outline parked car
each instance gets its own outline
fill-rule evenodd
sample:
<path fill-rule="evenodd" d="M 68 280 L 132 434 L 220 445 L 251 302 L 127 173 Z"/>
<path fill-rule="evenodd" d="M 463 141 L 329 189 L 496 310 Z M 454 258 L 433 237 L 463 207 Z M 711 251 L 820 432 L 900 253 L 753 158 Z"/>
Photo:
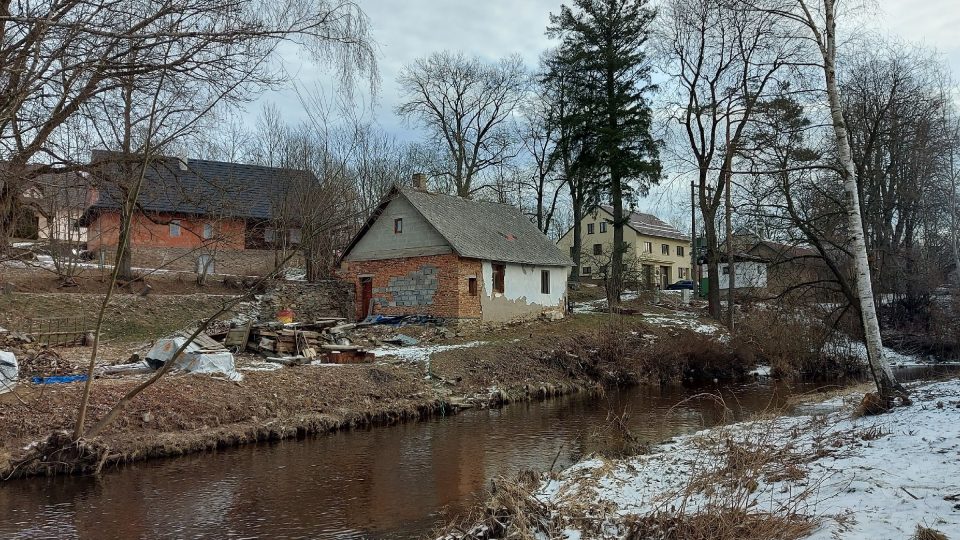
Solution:
<path fill-rule="evenodd" d="M 694 290 L 695 286 L 694 281 L 690 280 L 680 280 L 668 286 L 666 290 Z"/>

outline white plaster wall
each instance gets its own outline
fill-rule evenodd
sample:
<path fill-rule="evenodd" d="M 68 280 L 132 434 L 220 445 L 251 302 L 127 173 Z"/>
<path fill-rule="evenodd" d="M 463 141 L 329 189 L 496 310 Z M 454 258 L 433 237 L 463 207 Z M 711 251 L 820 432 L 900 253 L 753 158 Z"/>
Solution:
<path fill-rule="evenodd" d="M 738 262 L 735 260 L 734 268 L 736 273 L 735 286 L 736 289 L 745 288 L 762 288 L 767 286 L 767 268 L 764 263 L 749 261 Z M 725 263 L 720 263 L 720 275 L 719 286 L 721 290 L 729 289 L 729 275 L 724 275 L 724 270 L 728 265 Z"/>
<path fill-rule="evenodd" d="M 547 267 L 506 263 L 504 280 L 504 293 L 493 293 L 493 270 L 491 261 L 481 261 L 483 288 L 481 299 L 482 320 L 497 321 L 514 319 L 529 314 L 542 312 L 547 308 L 561 311 L 565 304 L 567 281 L 570 268 L 562 267 Z M 550 293 L 545 295 L 541 291 L 541 270 L 550 270 Z"/>

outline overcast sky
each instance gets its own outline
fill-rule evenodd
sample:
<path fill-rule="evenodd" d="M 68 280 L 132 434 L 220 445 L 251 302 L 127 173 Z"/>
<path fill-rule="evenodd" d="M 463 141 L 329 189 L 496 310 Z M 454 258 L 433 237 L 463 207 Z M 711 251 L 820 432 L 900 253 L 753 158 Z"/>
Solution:
<path fill-rule="evenodd" d="M 357 0 L 371 19 L 373 36 L 379 47 L 382 85 L 378 100 L 371 114 L 383 128 L 401 140 L 418 138 L 415 129 L 405 126 L 393 113 L 397 102 L 396 76 L 403 65 L 434 51 L 448 49 L 492 59 L 519 52 L 531 68 L 536 66 L 539 54 L 551 44 L 544 34 L 551 10 L 556 12 L 561 2 L 556 0 Z M 863 17 L 862 27 L 937 49 L 950 66 L 955 78 L 960 78 L 960 0 L 879 0 L 858 11 Z M 270 92 L 250 106 L 246 118 L 255 118 L 264 102 L 276 105 L 289 123 L 297 123 L 304 114 L 293 91 Z M 315 81 L 324 79 L 323 71 L 302 63 L 293 54 L 284 61 L 300 85 L 311 88 Z M 663 199 L 676 191 L 668 188 L 655 193 L 641 206 L 652 211 L 670 202 Z"/>

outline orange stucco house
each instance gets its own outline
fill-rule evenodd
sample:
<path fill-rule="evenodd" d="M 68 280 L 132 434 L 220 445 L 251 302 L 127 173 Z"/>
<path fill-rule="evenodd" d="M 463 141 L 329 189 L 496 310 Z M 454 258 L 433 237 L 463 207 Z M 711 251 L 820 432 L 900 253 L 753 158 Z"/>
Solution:
<path fill-rule="evenodd" d="M 206 268 L 207 272 L 228 273 L 252 273 L 272 259 L 274 245 L 294 246 L 300 242 L 300 232 L 290 219 L 279 219 L 276 209 L 293 181 L 315 179 L 311 172 L 237 163 L 158 156 L 146 169 L 131 226 L 131 249 L 135 266 L 188 270 Z M 94 151 L 91 161 L 91 188 L 81 224 L 87 228 L 87 248 L 101 260 L 112 260 L 119 241 L 121 213 L 125 190 L 134 184 L 131 171 L 140 172 L 140 164 L 131 165 L 116 153 Z"/>

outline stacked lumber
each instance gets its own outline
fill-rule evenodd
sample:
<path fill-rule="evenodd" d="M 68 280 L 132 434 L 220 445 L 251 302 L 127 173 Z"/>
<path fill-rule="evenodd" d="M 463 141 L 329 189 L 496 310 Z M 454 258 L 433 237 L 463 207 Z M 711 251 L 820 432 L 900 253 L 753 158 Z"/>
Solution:
<path fill-rule="evenodd" d="M 241 327 L 234 327 L 223 335 L 223 339 L 230 342 L 230 347 L 256 351 L 267 357 L 268 361 L 288 365 L 297 365 L 306 363 L 318 357 L 331 363 L 348 363 L 371 362 L 374 356 L 363 347 L 351 344 L 346 333 L 358 325 L 349 323 L 342 318 L 329 318 L 306 323 L 286 323 L 272 322 L 256 324 L 246 324 Z M 244 338 L 243 345 L 236 342 Z"/>

